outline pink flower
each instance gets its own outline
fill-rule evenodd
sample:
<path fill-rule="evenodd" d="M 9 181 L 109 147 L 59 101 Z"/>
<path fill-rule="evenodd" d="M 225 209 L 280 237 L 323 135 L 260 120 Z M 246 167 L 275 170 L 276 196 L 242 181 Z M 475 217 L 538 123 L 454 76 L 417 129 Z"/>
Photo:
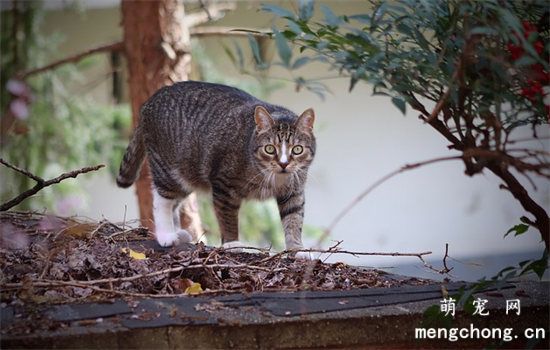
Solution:
<path fill-rule="evenodd" d="M 11 100 L 10 107 L 9 107 L 11 112 L 16 118 L 21 120 L 25 120 L 28 118 L 29 112 L 28 103 L 22 98 L 17 98 L 12 101 Z"/>
<path fill-rule="evenodd" d="M 14 79 L 10 79 L 6 84 L 6 89 L 12 94 L 19 97 L 23 96 L 26 97 L 30 97 L 30 90 L 28 86 L 22 81 Z"/>

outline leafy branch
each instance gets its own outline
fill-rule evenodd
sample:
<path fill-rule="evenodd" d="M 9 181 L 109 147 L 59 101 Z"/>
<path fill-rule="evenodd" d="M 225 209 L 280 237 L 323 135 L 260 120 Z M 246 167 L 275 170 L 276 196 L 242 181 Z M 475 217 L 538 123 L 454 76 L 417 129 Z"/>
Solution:
<path fill-rule="evenodd" d="M 314 6 L 312 1 L 303 1 L 296 12 L 271 4 L 263 5 L 262 9 L 284 20 L 287 24 L 272 31 L 282 65 L 291 71 L 296 63 L 324 62 L 344 76 L 350 76 L 350 91 L 361 80 L 373 85 L 373 95 L 385 95 L 404 115 L 409 107 L 421 113 L 419 118 L 450 142 L 449 148 L 461 152 L 466 174 L 470 176 L 481 173 L 486 169 L 498 176 L 503 183 L 500 188 L 507 190 L 533 218 L 528 221 L 539 230 L 547 251 L 550 247 L 550 219 L 546 210 L 536 202 L 517 177 L 522 175 L 536 188 L 531 175 L 539 176 L 545 181 L 550 180 L 550 163 L 546 151 L 534 148 L 512 149 L 508 147 L 513 141 L 512 133 L 519 128 L 530 126 L 533 131 L 533 139 L 538 140 L 537 126 L 548 124 L 550 109 L 542 87 L 548 85 L 550 67 L 549 63 L 548 26 L 544 24 L 548 12 L 546 2 L 537 0 L 528 2 L 430 1 L 422 2 L 403 0 L 393 3 L 381 0 L 371 0 L 372 10 L 348 15 L 336 15 L 329 6 L 321 6 L 324 20 L 313 20 Z M 300 48 L 300 55 L 294 58 L 288 42 Z M 336 224 L 355 203 L 351 203 L 336 219 Z M 363 192 L 355 201 L 362 200 Z M 433 105 L 431 112 L 425 107 Z"/>

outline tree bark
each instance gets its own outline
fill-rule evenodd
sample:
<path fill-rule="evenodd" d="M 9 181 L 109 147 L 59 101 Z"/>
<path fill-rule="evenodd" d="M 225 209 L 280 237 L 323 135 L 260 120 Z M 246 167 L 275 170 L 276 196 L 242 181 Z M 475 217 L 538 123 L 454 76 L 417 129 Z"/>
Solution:
<path fill-rule="evenodd" d="M 142 1 L 123 0 L 121 6 L 124 37 L 124 50 L 128 65 L 130 96 L 134 128 L 138 124 L 141 105 L 160 88 L 178 81 L 188 80 L 191 65 L 189 29 L 184 25 L 184 8 L 180 1 L 174 0 Z M 146 161 L 136 182 L 136 193 L 138 198 L 141 224 L 153 230 L 151 179 L 150 171 Z M 188 217 L 182 218 L 182 222 L 187 226 L 191 226 L 193 231 L 197 230 L 197 219 L 198 221 L 196 198 L 194 194 L 188 200 L 184 209 L 188 212 Z M 203 232 L 191 232 L 195 236 Z"/>

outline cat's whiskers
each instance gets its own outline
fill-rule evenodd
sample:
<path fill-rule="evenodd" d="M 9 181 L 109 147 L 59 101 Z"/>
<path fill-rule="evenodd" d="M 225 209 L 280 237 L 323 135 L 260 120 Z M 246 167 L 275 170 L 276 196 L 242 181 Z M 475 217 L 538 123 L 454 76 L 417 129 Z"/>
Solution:
<path fill-rule="evenodd" d="M 269 185 L 270 185 L 271 178 L 273 175 L 273 173 L 266 169 L 266 173 L 267 173 L 262 180 L 259 185 L 259 194 L 261 199 L 265 199 L 265 198 L 269 197 L 271 190 Z"/>
<path fill-rule="evenodd" d="M 253 183 L 258 177 L 263 175 L 265 179 L 265 177 L 269 170 L 267 169 L 262 169 L 260 168 L 258 173 L 256 175 L 246 182 L 245 187 L 247 187 L 252 184 L 253 185 L 255 184 Z M 262 180 L 263 182 L 263 179 Z"/>

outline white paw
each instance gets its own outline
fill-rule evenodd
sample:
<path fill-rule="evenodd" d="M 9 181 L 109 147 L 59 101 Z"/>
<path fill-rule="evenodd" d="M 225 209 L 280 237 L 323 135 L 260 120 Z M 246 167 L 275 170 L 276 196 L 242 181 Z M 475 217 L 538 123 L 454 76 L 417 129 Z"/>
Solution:
<path fill-rule="evenodd" d="M 156 239 L 160 246 L 164 247 L 168 247 L 173 245 L 176 243 L 186 243 L 192 241 L 192 237 L 187 231 L 182 229 L 176 232 L 156 232 Z"/>
<path fill-rule="evenodd" d="M 225 249 L 231 248 L 229 249 L 233 252 L 242 252 L 243 250 L 242 248 L 246 246 L 241 242 L 239 241 L 229 241 L 231 242 L 226 242 L 222 244 L 222 247 Z"/>
<path fill-rule="evenodd" d="M 173 245 L 177 240 L 178 236 L 176 232 L 156 232 L 155 234 L 157 242 L 158 242 L 160 246 L 164 247 L 168 247 Z"/>
<path fill-rule="evenodd" d="M 187 231 L 183 229 L 181 229 L 176 232 L 178 243 L 188 243 L 192 242 L 193 238 L 191 234 Z"/>
<path fill-rule="evenodd" d="M 312 256 L 311 252 L 307 252 L 301 251 L 300 252 L 296 252 L 295 257 L 296 259 L 301 260 L 313 260 L 313 256 Z"/>

